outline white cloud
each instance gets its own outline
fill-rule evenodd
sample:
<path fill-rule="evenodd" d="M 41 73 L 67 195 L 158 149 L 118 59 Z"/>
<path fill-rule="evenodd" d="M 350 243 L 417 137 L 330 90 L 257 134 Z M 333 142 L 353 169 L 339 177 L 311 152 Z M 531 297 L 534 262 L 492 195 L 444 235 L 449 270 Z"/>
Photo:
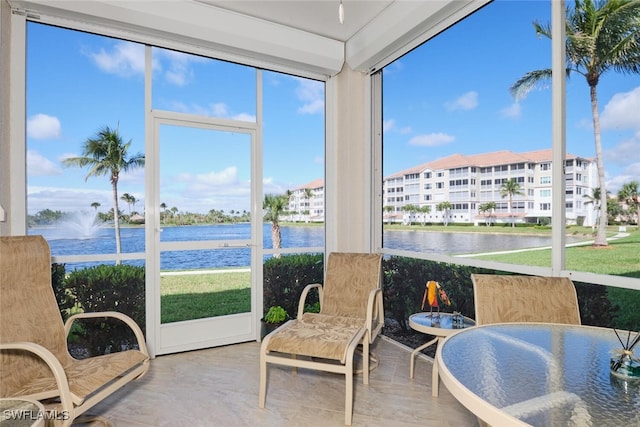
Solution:
<path fill-rule="evenodd" d="M 238 182 L 237 170 L 237 166 L 230 166 L 219 172 L 212 171 L 208 173 L 195 175 L 195 182 L 208 186 L 218 186 L 234 184 Z"/>
<path fill-rule="evenodd" d="M 383 133 L 385 133 L 394 129 L 396 125 L 396 121 L 394 119 L 391 119 L 383 121 Z"/>
<path fill-rule="evenodd" d="M 640 86 L 630 91 L 614 95 L 608 103 L 606 104 L 600 117 L 600 122 L 602 130 L 611 129 L 619 130 L 624 129 L 640 130 Z"/>
<path fill-rule="evenodd" d="M 129 77 L 135 75 L 144 75 L 145 65 L 144 45 L 122 41 L 115 44 L 110 52 L 103 49 L 97 52 L 91 52 L 88 55 L 100 69 L 107 73 L 114 74 L 124 77 Z"/>
<path fill-rule="evenodd" d="M 189 69 L 188 64 L 182 63 L 172 63 L 169 70 L 164 73 L 165 78 L 168 82 L 181 87 L 187 85 L 189 81 L 193 79 L 193 71 Z"/>
<path fill-rule="evenodd" d="M 470 110 L 475 109 L 478 105 L 478 93 L 475 91 L 471 91 L 462 95 L 453 101 L 446 102 L 445 107 L 448 111 L 465 110 Z"/>
<path fill-rule="evenodd" d="M 241 113 L 231 117 L 235 120 L 250 122 L 254 123 L 257 121 L 255 115 L 253 115 L 246 113 Z"/>
<path fill-rule="evenodd" d="M 637 152 L 640 152 L 640 129 L 632 137 L 624 140 L 611 149 L 604 150 L 603 154 L 605 165 L 607 189 L 615 193 L 619 190 L 622 185 L 633 180 L 638 180 L 640 176 L 640 163 Z M 617 171 L 615 175 L 611 175 L 613 170 Z M 623 172 L 618 172 L 621 167 Z M 613 165 L 618 167 L 608 167 Z"/>
<path fill-rule="evenodd" d="M 611 162 L 620 165 L 627 165 L 638 159 L 638 154 L 640 151 L 640 131 L 638 131 L 634 138 L 625 139 L 614 147 L 603 151 L 603 155 L 605 163 Z"/>
<path fill-rule="evenodd" d="M 420 146 L 429 146 L 429 147 L 445 145 L 455 140 L 453 136 L 447 134 L 441 133 L 433 133 L 420 135 L 414 137 L 409 140 L 409 145 Z"/>
<path fill-rule="evenodd" d="M 520 103 L 516 102 L 511 105 L 500 110 L 500 116 L 504 118 L 520 118 L 521 116 L 521 108 Z"/>
<path fill-rule="evenodd" d="M 197 56 L 175 51 L 160 49 L 159 53 L 162 59 L 167 59 L 168 63 L 167 69 L 164 73 L 165 80 L 177 86 L 185 86 L 193 80 L 194 76 L 193 70 L 190 66 L 191 63 L 196 62 L 202 62 L 206 59 Z"/>
<path fill-rule="evenodd" d="M 322 113 L 324 110 L 324 84 L 321 82 L 309 79 L 295 78 L 298 82 L 298 86 L 296 89 L 296 95 L 299 100 L 303 102 L 302 106 L 298 108 L 298 112 L 302 114 L 309 114 Z"/>
<path fill-rule="evenodd" d="M 320 113 L 324 112 L 324 99 L 318 99 L 311 102 L 305 103 L 302 107 L 298 108 L 298 112 L 302 114 L 313 114 Z"/>
<path fill-rule="evenodd" d="M 412 132 L 412 128 L 410 126 L 406 126 L 401 128 L 398 128 L 395 119 L 390 119 L 383 122 L 383 133 L 392 132 L 390 131 L 396 132 L 402 134 L 408 134 Z"/>
<path fill-rule="evenodd" d="M 163 202 L 170 206 L 175 206 L 181 211 L 185 211 L 205 213 L 214 208 L 226 210 L 233 209 L 242 209 L 249 210 L 250 204 L 251 184 L 249 180 L 244 181 L 239 179 L 237 167 L 231 166 L 220 171 L 214 171 L 198 174 L 185 173 L 172 177 L 166 177 L 161 180 L 161 191 Z"/>
<path fill-rule="evenodd" d="M 44 209 L 59 210 L 65 212 L 79 212 L 93 210 L 90 203 L 97 202 L 101 204 L 99 211 L 106 212 L 112 208 L 112 194 L 110 189 L 101 190 L 85 189 L 30 186 L 27 188 L 28 198 L 28 214 L 34 214 Z"/>
<path fill-rule="evenodd" d="M 171 110 L 188 114 L 192 114 L 210 117 L 225 118 L 230 118 L 235 120 L 244 121 L 255 123 L 256 121 L 256 115 L 242 112 L 232 116 L 227 105 L 223 102 L 213 103 L 206 107 L 201 105 L 195 104 L 188 105 L 179 101 L 174 101 L 169 104 Z"/>
<path fill-rule="evenodd" d="M 137 75 L 143 75 L 145 70 L 145 48 L 143 44 L 121 41 L 114 44 L 110 50 L 101 49 L 96 52 L 91 52 L 87 54 L 102 71 L 124 77 L 129 77 Z M 197 56 L 164 49 L 157 49 L 153 58 L 152 67 L 154 71 L 161 72 L 165 80 L 171 84 L 178 86 L 184 86 L 190 83 L 194 78 L 194 72 L 190 65 L 195 62 L 202 62 L 207 59 Z"/>
<path fill-rule="evenodd" d="M 229 113 L 228 108 L 228 106 L 224 103 L 219 102 L 221 103 L 217 103 L 211 104 L 211 111 L 214 117 L 227 117 Z"/>
<path fill-rule="evenodd" d="M 34 150 L 27 150 L 27 171 L 28 175 L 33 176 L 46 176 L 61 175 L 62 171 L 60 167 L 56 164 L 46 158 Z"/>
<path fill-rule="evenodd" d="M 233 185 L 238 183 L 237 168 L 236 166 L 230 166 L 219 172 L 213 171 L 201 174 L 193 174 L 186 172 L 178 174 L 171 179 L 167 179 L 166 182 L 175 183 L 173 182 L 185 183 L 191 189 L 198 189 L 207 192 L 211 192 L 215 187 L 216 191 L 221 187 L 226 186 Z M 167 188 L 171 185 L 166 186 L 162 185 L 163 187 Z"/>
<path fill-rule="evenodd" d="M 27 137 L 34 139 L 55 139 L 59 138 L 61 130 L 61 125 L 59 119 L 56 117 L 43 114 L 37 114 L 27 118 Z"/>

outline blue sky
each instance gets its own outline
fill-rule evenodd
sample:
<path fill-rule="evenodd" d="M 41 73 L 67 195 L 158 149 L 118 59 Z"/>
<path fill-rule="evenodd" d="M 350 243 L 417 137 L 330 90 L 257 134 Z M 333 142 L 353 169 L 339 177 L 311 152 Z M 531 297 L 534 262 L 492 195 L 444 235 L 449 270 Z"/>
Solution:
<path fill-rule="evenodd" d="M 529 71 L 551 67 L 550 40 L 536 38 L 532 22 L 550 23 L 550 3 L 545 1 L 496 1 L 385 68 L 383 83 L 383 93 L 385 137 L 384 158 L 386 175 L 456 153 L 474 154 L 504 150 L 519 152 L 551 148 L 551 87 L 532 91 L 526 98 L 517 102 L 508 91 L 509 86 Z M 640 178 L 640 75 L 617 75 L 611 72 L 603 75 L 598 86 L 599 106 L 602 130 L 602 138 L 608 189 L 615 192 L 623 182 Z M 595 157 L 595 152 L 588 85 L 582 76 L 575 74 L 567 81 L 567 113 L 566 118 L 567 152 L 584 157 Z"/>
<path fill-rule="evenodd" d="M 104 126 L 117 127 L 124 140 L 131 141 L 130 154 L 144 153 L 144 47 L 138 44 L 31 23 L 28 28 L 28 78 L 27 101 L 28 173 L 28 212 L 33 214 L 43 209 L 70 211 L 90 210 L 91 202 L 100 202 L 100 212 L 112 209 L 111 188 L 107 177 L 91 177 L 85 182 L 87 169 L 66 168 L 61 165 L 65 158 L 81 155 L 82 143 Z M 246 134 L 208 131 L 163 126 L 160 135 L 161 201 L 183 212 L 206 212 L 212 209 L 241 211 L 250 209 L 250 141 Z M 264 193 L 281 193 L 323 176 L 324 118 L 324 83 L 268 71 L 263 71 L 264 122 L 263 129 Z M 153 109 L 252 122 L 256 120 L 256 72 L 253 68 L 154 48 L 153 61 Z M 120 174 L 119 196 L 126 192 L 140 200 L 134 210 L 141 211 L 144 204 L 144 169 Z M 128 214 L 128 206 L 120 201 L 120 209 Z"/>
<path fill-rule="evenodd" d="M 456 153 L 471 154 L 502 150 L 527 151 L 551 147 L 551 89 L 535 90 L 517 103 L 508 92 L 508 86 L 528 71 L 550 66 L 550 41 L 536 38 L 531 21 L 549 22 L 550 7 L 547 1 L 496 1 L 461 23 L 396 61 L 384 69 L 384 175 Z M 132 140 L 131 153 L 144 152 L 144 47 L 134 43 L 31 23 L 28 28 L 27 132 L 28 136 L 28 209 L 31 214 L 46 208 L 65 211 L 88 210 L 92 202 L 99 201 L 101 212 L 111 209 L 111 189 L 107 177 L 92 177 L 85 182 L 86 170 L 62 167 L 63 158 L 80 155 L 83 141 L 106 125 L 117 127 L 125 140 Z M 234 134 L 183 131 L 167 132 L 161 143 L 161 201 L 182 211 L 205 212 L 211 209 L 248 210 L 249 166 L 247 155 L 247 138 Z M 320 82 L 272 72 L 264 72 L 264 192 L 281 193 L 323 176 L 324 112 L 324 87 Z M 154 49 L 153 108 L 249 121 L 255 121 L 255 72 L 252 68 L 164 50 Z M 608 188 L 615 192 L 620 185 L 640 176 L 640 76 L 604 75 L 598 87 L 604 153 Z M 588 87 L 583 77 L 576 75 L 567 82 L 567 146 L 570 153 L 586 157 L 595 156 Z M 131 193 L 141 202 L 135 208 L 141 212 L 144 199 L 144 171 L 140 169 L 120 176 L 119 193 Z M 121 201 L 120 208 L 128 214 L 128 207 Z M 184 155 L 197 149 L 198 156 Z"/>

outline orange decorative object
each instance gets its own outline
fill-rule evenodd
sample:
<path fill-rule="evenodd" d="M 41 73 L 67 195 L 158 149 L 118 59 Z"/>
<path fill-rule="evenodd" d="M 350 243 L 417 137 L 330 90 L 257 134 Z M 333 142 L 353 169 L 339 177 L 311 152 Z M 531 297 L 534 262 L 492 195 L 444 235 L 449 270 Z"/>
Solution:
<path fill-rule="evenodd" d="M 431 307 L 438 307 L 437 291 L 439 287 L 438 283 L 434 281 L 430 281 L 427 283 L 428 291 L 428 302 Z"/>
<path fill-rule="evenodd" d="M 439 290 L 439 295 L 440 299 L 443 304 L 448 306 L 451 305 L 451 301 L 449 300 L 448 296 L 443 288 L 440 287 Z"/>

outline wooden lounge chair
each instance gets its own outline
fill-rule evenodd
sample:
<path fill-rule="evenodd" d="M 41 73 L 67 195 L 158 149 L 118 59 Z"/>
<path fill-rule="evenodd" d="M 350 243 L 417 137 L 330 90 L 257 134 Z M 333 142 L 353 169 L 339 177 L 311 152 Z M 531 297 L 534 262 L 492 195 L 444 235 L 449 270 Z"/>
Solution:
<path fill-rule="evenodd" d="M 51 260 L 49 246 L 42 236 L 0 237 L 0 398 L 23 398 L 42 401 L 48 413 L 41 416 L 55 416 L 54 425 L 69 426 L 90 408 L 129 382 L 143 375 L 149 369 L 149 357 L 142 331 L 130 317 L 115 312 L 87 313 L 71 317 L 64 325 L 51 284 Z M 135 334 L 139 350 L 130 350 L 77 360 L 68 353 L 66 339 L 73 321 L 79 317 L 110 317 L 128 324 Z"/>
<path fill-rule="evenodd" d="M 581 324 L 578 302 L 575 288 L 570 278 L 556 277 L 509 275 L 471 274 L 474 290 L 475 320 L 477 325 L 493 323 L 514 322 L 540 322 L 544 323 Z"/>
<path fill-rule="evenodd" d="M 328 258 L 324 285 L 315 284 L 309 285 L 304 289 L 300 299 L 297 318 L 288 322 L 265 337 L 261 345 L 260 358 L 260 384 L 259 407 L 264 409 L 266 397 L 267 377 L 267 363 L 312 369 L 344 374 L 346 383 L 345 398 L 345 424 L 350 425 L 352 420 L 353 396 L 354 353 L 358 344 L 362 342 L 363 362 L 363 384 L 369 384 L 369 347 L 379 333 L 384 323 L 381 283 L 381 256 L 377 254 L 345 253 L 331 253 Z M 319 290 L 321 307 L 320 313 L 303 313 L 304 305 L 308 292 L 315 288 Z"/>

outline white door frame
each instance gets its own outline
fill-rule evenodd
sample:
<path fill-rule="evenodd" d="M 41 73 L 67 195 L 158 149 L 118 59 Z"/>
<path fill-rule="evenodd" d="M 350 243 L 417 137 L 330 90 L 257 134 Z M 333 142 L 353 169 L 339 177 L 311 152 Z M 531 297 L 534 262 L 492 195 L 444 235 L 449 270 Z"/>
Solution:
<path fill-rule="evenodd" d="M 147 139 L 145 172 L 146 176 L 146 238 L 146 291 L 147 343 L 152 356 L 256 340 L 258 336 L 258 323 L 261 316 L 262 290 L 261 278 L 262 274 L 262 214 L 261 209 L 262 185 L 259 173 L 260 155 L 258 136 L 258 127 L 256 123 L 214 118 L 157 110 L 152 110 L 151 115 L 151 137 Z M 161 225 L 160 220 L 160 172 L 159 168 L 160 132 L 160 125 L 170 125 L 226 132 L 242 133 L 251 136 L 251 240 L 203 242 L 160 242 Z M 230 248 L 228 247 L 251 247 L 251 312 L 232 315 L 162 324 L 160 318 L 160 252 L 169 250 Z M 212 337 L 211 329 L 222 332 Z"/>

